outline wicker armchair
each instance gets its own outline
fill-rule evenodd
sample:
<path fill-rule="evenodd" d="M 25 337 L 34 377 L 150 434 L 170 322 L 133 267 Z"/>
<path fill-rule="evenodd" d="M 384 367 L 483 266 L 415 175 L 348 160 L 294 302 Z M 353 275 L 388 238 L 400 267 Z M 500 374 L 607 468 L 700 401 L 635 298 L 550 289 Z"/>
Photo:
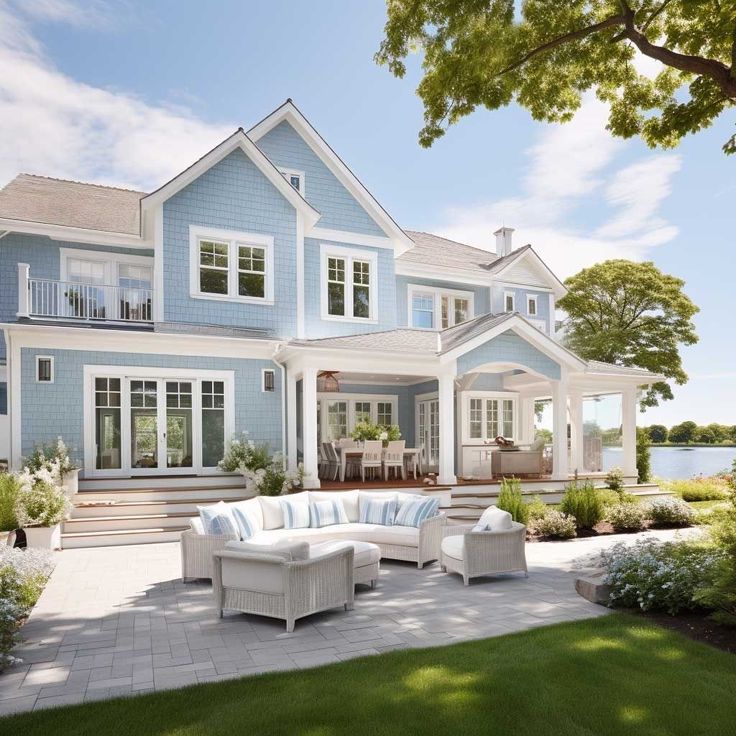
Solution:
<path fill-rule="evenodd" d="M 526 526 L 512 521 L 512 529 L 500 531 L 487 531 L 473 532 L 473 525 L 445 527 L 441 548 L 440 566 L 443 572 L 456 572 L 461 574 L 467 587 L 470 578 L 501 573 L 520 572 L 528 573 L 525 552 Z"/>
<path fill-rule="evenodd" d="M 213 554 L 218 551 L 224 549 L 228 541 L 237 541 L 238 537 L 222 535 L 210 535 L 199 533 L 193 528 L 182 531 L 180 549 L 181 553 L 182 579 L 184 583 L 192 579 L 203 578 L 211 579 L 213 575 Z M 198 518 L 193 520 L 196 525 Z"/>
<path fill-rule="evenodd" d="M 354 598 L 353 563 L 354 550 L 350 547 L 340 550 L 307 560 L 289 561 L 276 554 L 243 552 L 226 549 L 214 553 L 213 596 L 221 618 L 225 609 L 277 618 L 285 620 L 287 632 L 293 632 L 295 619 L 342 605 L 347 610 L 352 610 Z"/>

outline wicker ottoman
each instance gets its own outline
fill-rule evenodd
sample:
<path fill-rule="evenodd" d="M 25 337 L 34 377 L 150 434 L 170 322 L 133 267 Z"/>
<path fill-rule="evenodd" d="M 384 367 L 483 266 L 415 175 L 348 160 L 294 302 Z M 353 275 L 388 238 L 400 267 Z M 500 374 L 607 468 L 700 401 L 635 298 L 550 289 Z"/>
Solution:
<path fill-rule="evenodd" d="M 352 547 L 354 551 L 354 584 L 368 584 L 374 589 L 379 576 L 380 562 L 380 549 L 378 545 L 369 542 L 348 540 L 332 540 L 310 544 L 310 557 L 325 554 Z"/>

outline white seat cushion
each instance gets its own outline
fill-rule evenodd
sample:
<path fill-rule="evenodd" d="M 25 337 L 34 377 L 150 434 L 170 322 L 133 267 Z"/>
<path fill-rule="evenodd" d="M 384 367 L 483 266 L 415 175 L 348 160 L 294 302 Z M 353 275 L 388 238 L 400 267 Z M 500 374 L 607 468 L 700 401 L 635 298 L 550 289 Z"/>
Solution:
<path fill-rule="evenodd" d="M 319 528 L 281 529 L 264 530 L 248 540 L 249 544 L 268 545 L 284 539 L 313 542 L 335 539 L 345 539 L 369 542 L 376 544 L 391 544 L 414 547 L 418 546 L 419 534 L 419 529 L 414 527 L 396 526 L 385 526 L 377 524 L 348 523 Z"/>
<path fill-rule="evenodd" d="M 316 502 L 340 499 L 342 503 L 349 522 L 358 522 L 359 518 L 359 490 L 352 490 L 350 491 L 333 492 L 325 491 L 309 491 L 309 502 Z"/>
<path fill-rule="evenodd" d="M 351 540 L 330 540 L 309 545 L 310 551 L 310 559 L 314 558 L 340 550 L 352 547 L 354 551 L 354 567 L 361 567 L 379 562 L 380 558 L 380 549 L 377 545 L 367 542 Z"/>
<path fill-rule="evenodd" d="M 250 560 L 246 561 L 224 558 L 222 562 L 222 582 L 225 587 L 270 594 L 283 595 L 284 591 L 284 578 L 283 565 L 272 561 L 265 561 L 261 562 Z"/>
<path fill-rule="evenodd" d="M 511 530 L 513 527 L 511 514 L 494 506 L 489 506 L 482 514 L 478 522 L 473 529 L 473 531 L 500 531 Z"/>
<path fill-rule="evenodd" d="M 464 560 L 464 539 L 463 535 L 453 535 L 443 538 L 441 545 L 441 549 L 444 554 L 455 559 L 460 560 Z"/>
<path fill-rule="evenodd" d="M 268 554 L 282 557 L 287 561 L 296 561 L 309 559 L 309 545 L 303 541 L 284 539 L 275 541 L 272 545 L 253 544 L 251 541 L 233 541 L 226 543 L 225 548 L 229 550 L 258 554 Z"/>

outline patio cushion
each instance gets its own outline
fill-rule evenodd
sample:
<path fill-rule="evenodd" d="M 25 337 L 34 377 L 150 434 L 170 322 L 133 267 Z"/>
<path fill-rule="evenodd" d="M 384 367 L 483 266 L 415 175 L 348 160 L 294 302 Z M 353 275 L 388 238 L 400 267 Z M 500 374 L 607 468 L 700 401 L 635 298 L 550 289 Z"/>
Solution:
<path fill-rule="evenodd" d="M 426 519 L 437 515 L 439 506 L 439 499 L 430 497 L 426 498 L 419 497 L 407 499 L 403 502 L 396 515 L 395 523 L 398 525 L 418 527 Z"/>
<path fill-rule="evenodd" d="M 512 523 L 513 519 L 510 513 L 495 506 L 489 506 L 482 514 L 478 523 L 473 527 L 473 531 L 499 531 L 510 530 L 513 528 Z"/>
<path fill-rule="evenodd" d="M 263 517 L 263 528 L 266 530 L 279 528 L 283 528 L 284 524 L 284 518 L 280 497 L 257 496 L 260 503 Z"/>
<path fill-rule="evenodd" d="M 240 560 L 224 558 L 222 562 L 222 583 L 224 587 L 277 595 L 284 595 L 284 582 L 283 565 L 270 561 L 249 560 L 246 564 Z"/>
<path fill-rule="evenodd" d="M 226 504 L 230 509 L 239 529 L 241 539 L 248 539 L 263 529 L 263 517 L 260 504 L 257 498 L 254 498 L 243 501 Z"/>
<path fill-rule="evenodd" d="M 232 514 L 231 509 L 222 501 L 215 504 L 197 507 L 205 534 L 211 535 L 230 536 L 235 539 L 239 538 L 239 533 L 236 521 Z"/>
<path fill-rule="evenodd" d="M 309 545 L 310 551 L 310 559 L 314 558 L 350 547 L 354 549 L 354 567 L 360 567 L 371 564 L 374 564 L 380 560 L 380 549 L 377 545 L 367 542 L 352 540 L 330 540 Z"/>
<path fill-rule="evenodd" d="M 233 541 L 226 543 L 225 548 L 229 550 L 251 553 L 272 555 L 281 557 L 286 561 L 308 560 L 310 555 L 309 546 L 306 542 L 286 539 L 280 539 L 269 545 L 254 544 L 249 542 L 239 541 Z"/>
<path fill-rule="evenodd" d="M 359 518 L 359 490 L 352 490 L 350 491 L 333 492 L 325 491 L 309 491 L 308 494 L 310 503 L 328 500 L 339 499 L 341 500 L 349 522 L 358 522 Z"/>
<path fill-rule="evenodd" d="M 419 538 L 419 528 L 407 526 L 386 526 L 379 524 L 347 523 L 318 528 L 302 528 L 290 530 L 284 529 L 264 530 L 247 541 L 250 545 L 269 546 L 280 540 L 304 541 L 314 543 L 334 539 L 343 539 L 369 542 L 377 544 L 391 544 L 417 547 Z"/>
<path fill-rule="evenodd" d="M 289 529 L 304 528 L 310 526 L 310 511 L 307 493 L 295 494 L 293 497 L 279 498 L 283 512 L 284 528 Z"/>
<path fill-rule="evenodd" d="M 378 524 L 386 526 L 393 526 L 397 507 L 396 497 L 382 498 L 372 498 L 361 499 L 360 510 L 360 523 L 365 524 Z"/>
<path fill-rule="evenodd" d="M 414 547 L 418 546 L 419 534 L 419 529 L 415 527 L 405 526 L 387 526 L 379 524 L 360 524 L 354 526 L 358 527 L 354 533 L 354 538 L 363 541 L 369 541 L 378 544 L 385 544 Z"/>
<path fill-rule="evenodd" d="M 464 535 L 452 535 L 444 538 L 441 543 L 441 549 L 444 554 L 457 560 L 463 560 L 464 556 Z"/>
<path fill-rule="evenodd" d="M 333 525 L 349 523 L 341 499 L 331 499 L 329 500 L 311 502 L 309 505 L 310 527 L 317 528 Z"/>

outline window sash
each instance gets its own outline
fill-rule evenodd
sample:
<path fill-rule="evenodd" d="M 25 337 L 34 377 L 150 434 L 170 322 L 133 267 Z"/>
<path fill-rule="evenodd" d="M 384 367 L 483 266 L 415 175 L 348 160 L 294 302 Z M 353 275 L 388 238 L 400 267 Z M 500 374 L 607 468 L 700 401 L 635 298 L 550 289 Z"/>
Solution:
<path fill-rule="evenodd" d="M 326 315 L 332 317 L 342 317 L 354 320 L 368 320 L 373 318 L 374 307 L 372 298 L 373 262 L 357 256 L 347 255 L 335 255 L 327 254 L 325 263 L 326 279 Z"/>
<path fill-rule="evenodd" d="M 197 238 L 197 287 L 198 293 L 204 296 L 228 297 L 233 299 L 264 300 L 270 299 L 270 246 L 263 244 L 234 239 L 230 240 L 202 235 Z"/>
<path fill-rule="evenodd" d="M 537 316 L 537 298 L 531 296 L 527 298 L 527 312 L 529 316 Z"/>
<path fill-rule="evenodd" d="M 515 294 L 506 292 L 504 294 L 504 312 L 511 312 L 515 311 Z"/>
<path fill-rule="evenodd" d="M 445 329 L 464 322 L 472 318 L 473 295 L 436 289 L 423 291 L 410 283 L 408 294 L 410 309 L 409 321 L 411 327 L 423 329 Z"/>
<path fill-rule="evenodd" d="M 376 416 L 376 423 L 380 425 L 389 425 L 393 424 L 393 406 L 392 402 L 377 401 Z"/>
<path fill-rule="evenodd" d="M 516 433 L 516 399 L 499 397 L 469 397 L 466 406 L 467 416 L 465 426 L 466 437 L 472 440 L 493 441 L 498 435 L 508 438 L 514 438 Z"/>

